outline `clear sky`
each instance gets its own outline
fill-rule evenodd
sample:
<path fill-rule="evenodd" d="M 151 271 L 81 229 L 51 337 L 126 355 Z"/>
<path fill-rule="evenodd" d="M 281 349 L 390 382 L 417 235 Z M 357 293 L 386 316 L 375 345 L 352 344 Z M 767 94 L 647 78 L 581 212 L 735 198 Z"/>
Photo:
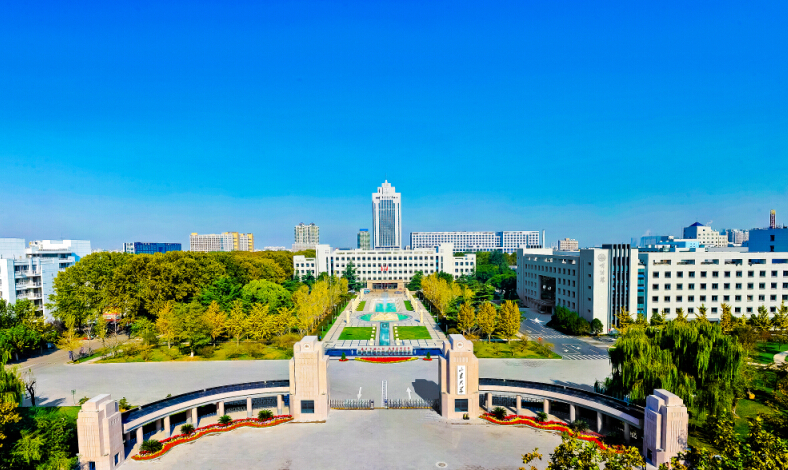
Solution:
<path fill-rule="evenodd" d="M 254 232 L 257 246 L 292 244 L 294 224 L 314 222 L 321 226 L 321 242 L 353 247 L 357 230 L 371 225 L 371 194 L 386 178 L 402 193 L 405 240 L 411 231 L 458 230 L 547 230 L 548 243 L 564 237 L 578 238 L 582 246 L 628 241 L 644 234 L 674 234 L 696 220 L 717 228 L 767 226 L 769 209 L 777 209 L 778 222 L 788 223 L 788 2 L 478 1 L 355 1 L 94 2 L 3 1 L 0 5 L 0 237 L 91 239 L 95 248 L 120 249 L 123 241 L 188 241 L 188 233 Z"/>

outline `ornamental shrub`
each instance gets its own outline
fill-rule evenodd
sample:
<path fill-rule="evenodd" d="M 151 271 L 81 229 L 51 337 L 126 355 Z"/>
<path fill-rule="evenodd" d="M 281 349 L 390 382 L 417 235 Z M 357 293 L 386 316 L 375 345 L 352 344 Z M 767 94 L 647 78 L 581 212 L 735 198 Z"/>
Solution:
<path fill-rule="evenodd" d="M 587 422 L 585 420 L 581 419 L 577 419 L 569 425 L 570 429 L 571 429 L 576 432 L 584 432 L 589 430 L 589 426 Z"/>
<path fill-rule="evenodd" d="M 431 355 L 429 351 L 428 351 L 426 355 L 426 359 L 431 359 Z"/>
<path fill-rule="evenodd" d="M 342 352 L 341 356 L 341 360 L 346 360 L 346 356 L 345 352 Z"/>
<path fill-rule="evenodd" d="M 224 425 L 228 424 L 232 422 L 232 418 L 228 415 L 224 415 L 220 417 L 218 421 L 220 424 Z"/>
<path fill-rule="evenodd" d="M 258 412 L 258 419 L 261 421 L 266 421 L 264 420 L 270 419 L 274 416 L 272 411 L 267 409 L 264 409 Z"/>
<path fill-rule="evenodd" d="M 546 422 L 548 418 L 548 414 L 543 411 L 541 411 L 536 413 L 537 419 L 540 422 Z"/>
<path fill-rule="evenodd" d="M 496 419 L 501 420 L 505 418 L 507 414 L 507 410 L 505 408 L 501 407 L 495 407 L 492 412 L 492 414 Z"/>
<path fill-rule="evenodd" d="M 140 449 L 142 451 L 154 453 L 162 449 L 163 446 L 162 443 L 154 439 L 146 440 L 141 444 Z"/>
<path fill-rule="evenodd" d="M 182 435 L 183 434 L 188 435 L 194 432 L 194 426 L 191 424 L 186 424 L 182 425 L 180 429 Z"/>

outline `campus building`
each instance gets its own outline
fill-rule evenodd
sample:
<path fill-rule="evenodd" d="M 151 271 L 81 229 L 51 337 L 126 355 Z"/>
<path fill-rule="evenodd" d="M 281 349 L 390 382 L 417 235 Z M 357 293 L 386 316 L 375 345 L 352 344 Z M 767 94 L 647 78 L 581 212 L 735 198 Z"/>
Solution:
<path fill-rule="evenodd" d="M 2 238 L 0 242 L 0 297 L 12 304 L 21 299 L 29 299 L 48 321 L 52 319 L 50 312 L 46 307 L 50 295 L 54 294 L 54 280 L 58 273 L 73 265 L 83 257 L 91 253 L 90 240 L 49 240 L 31 241 L 26 248 L 24 239 L 16 238 Z"/>
<path fill-rule="evenodd" d="M 319 244 L 319 226 L 313 223 L 307 225 L 302 222 L 294 227 L 294 243 L 292 246 L 292 251 L 301 251 L 310 249 L 314 249 L 315 246 Z"/>
<path fill-rule="evenodd" d="M 585 248 L 575 252 L 556 253 L 549 249 L 531 249 L 521 248 L 517 250 L 517 294 L 524 305 L 540 312 L 552 314 L 557 306 L 562 306 L 577 313 L 589 322 L 599 318 L 603 326 L 603 331 L 607 332 L 615 326 L 615 316 L 623 307 L 632 312 L 638 311 L 638 249 L 626 244 L 611 244 L 596 248 Z"/>
<path fill-rule="evenodd" d="M 696 222 L 689 226 L 683 229 L 683 239 L 697 239 L 701 245 L 709 247 L 728 247 L 728 238 L 726 235 L 722 235 L 708 226 Z"/>
<path fill-rule="evenodd" d="M 578 241 L 573 239 L 566 238 L 558 240 L 557 245 L 558 251 L 579 251 L 579 245 Z"/>
<path fill-rule="evenodd" d="M 358 279 L 362 281 L 384 281 L 387 285 L 400 283 L 400 287 L 409 281 L 417 271 L 421 271 L 425 276 L 440 271 L 448 273 L 457 278 L 464 274 L 469 275 L 475 272 L 475 254 L 466 254 L 462 256 L 455 256 L 452 244 L 443 244 L 436 248 L 392 250 L 331 249 L 330 245 L 317 245 L 315 258 L 307 258 L 301 255 L 294 256 L 293 261 L 294 273 L 302 277 L 310 273 L 317 278 L 322 272 L 341 277 L 350 261 L 355 266 Z"/>
<path fill-rule="evenodd" d="M 172 251 L 181 251 L 182 247 L 181 243 L 160 243 L 138 242 L 131 242 L 127 243 L 124 243 L 123 252 L 131 254 L 147 254 L 164 253 Z"/>
<path fill-rule="evenodd" d="M 364 250 L 371 250 L 371 241 L 370 234 L 368 229 L 360 229 L 357 235 L 357 248 Z"/>
<path fill-rule="evenodd" d="M 381 249 L 402 248 L 401 198 L 401 194 L 396 192 L 394 187 L 385 180 L 381 187 L 378 187 L 377 192 L 372 194 L 372 219 L 373 225 L 372 240 L 372 247 L 375 249 Z"/>
<path fill-rule="evenodd" d="M 191 233 L 190 238 L 190 251 L 197 252 L 228 251 L 254 251 L 254 237 L 252 233 L 225 232 L 221 234 L 203 234 Z"/>
<path fill-rule="evenodd" d="M 444 243 L 452 243 L 456 252 L 488 252 L 499 251 L 507 253 L 514 253 L 519 247 L 534 248 L 541 248 L 539 231 L 503 231 L 499 232 L 485 231 L 456 231 L 452 232 L 411 232 L 411 248 L 434 248 Z"/>

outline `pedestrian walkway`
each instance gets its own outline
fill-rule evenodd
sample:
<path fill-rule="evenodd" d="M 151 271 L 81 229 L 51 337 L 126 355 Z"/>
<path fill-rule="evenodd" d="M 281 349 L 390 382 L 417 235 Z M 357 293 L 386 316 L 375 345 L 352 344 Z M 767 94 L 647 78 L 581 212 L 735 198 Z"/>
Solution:
<path fill-rule="evenodd" d="M 788 357 L 788 351 L 786 351 L 775 354 L 774 358 L 774 362 L 777 364 L 781 364 L 785 362 L 786 361 L 786 357 Z"/>
<path fill-rule="evenodd" d="M 609 356 L 605 355 L 591 354 L 592 355 L 578 354 L 567 354 L 562 356 L 562 359 L 567 360 L 608 360 Z"/>

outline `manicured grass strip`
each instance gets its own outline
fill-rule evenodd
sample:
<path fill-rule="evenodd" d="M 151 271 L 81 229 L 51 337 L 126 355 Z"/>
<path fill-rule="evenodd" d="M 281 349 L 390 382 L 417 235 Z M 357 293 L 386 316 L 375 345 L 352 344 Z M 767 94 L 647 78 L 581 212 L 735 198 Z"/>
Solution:
<path fill-rule="evenodd" d="M 355 360 L 362 362 L 383 364 L 398 363 L 407 362 L 417 360 L 417 357 L 368 357 L 356 357 Z"/>
<path fill-rule="evenodd" d="M 413 311 L 414 309 L 412 305 L 411 301 L 406 300 L 405 302 L 404 300 L 404 305 L 407 311 Z"/>
<path fill-rule="evenodd" d="M 431 339 L 429 332 L 427 328 L 423 326 L 400 326 L 396 327 L 397 339 L 402 340 L 418 340 L 423 339 L 427 340 Z"/>
<path fill-rule="evenodd" d="M 180 434 L 160 441 L 163 445 L 162 449 L 153 453 L 142 451 L 138 454 L 131 457 L 135 460 L 150 460 L 160 457 L 174 447 L 181 444 L 192 442 L 207 434 L 226 432 L 242 427 L 248 427 L 263 428 L 273 426 L 290 421 L 294 418 L 290 415 L 279 415 L 265 421 L 261 421 L 255 418 L 250 418 L 235 420 L 226 425 L 216 424 L 198 428 L 191 434 L 187 435 Z"/>
<path fill-rule="evenodd" d="M 361 301 L 358 306 L 357 305 L 356 311 L 363 311 L 365 307 L 366 301 Z"/>
<path fill-rule="evenodd" d="M 752 359 L 755 362 L 765 364 L 774 364 L 774 354 L 788 350 L 788 343 L 779 344 L 775 342 L 764 342 L 762 343 L 757 343 L 754 348 Z"/>
<path fill-rule="evenodd" d="M 530 341 L 523 345 L 521 341 L 497 342 L 487 342 L 483 340 L 473 341 L 475 355 L 479 358 L 515 358 L 538 359 L 560 359 L 561 356 L 544 348 L 539 348 L 538 345 Z"/>
<path fill-rule="evenodd" d="M 344 327 L 338 339 L 342 341 L 343 340 L 368 340 L 374 336 L 375 327 Z"/>
<path fill-rule="evenodd" d="M 506 425 L 521 424 L 540 429 L 557 431 L 568 434 L 574 438 L 594 443 L 602 450 L 609 449 L 617 453 L 622 453 L 624 450 L 623 446 L 608 446 L 599 439 L 601 435 L 591 432 L 574 432 L 562 422 L 554 421 L 541 422 L 528 416 L 512 415 L 507 416 L 500 420 L 489 413 L 484 413 L 481 418 L 496 424 Z"/>

